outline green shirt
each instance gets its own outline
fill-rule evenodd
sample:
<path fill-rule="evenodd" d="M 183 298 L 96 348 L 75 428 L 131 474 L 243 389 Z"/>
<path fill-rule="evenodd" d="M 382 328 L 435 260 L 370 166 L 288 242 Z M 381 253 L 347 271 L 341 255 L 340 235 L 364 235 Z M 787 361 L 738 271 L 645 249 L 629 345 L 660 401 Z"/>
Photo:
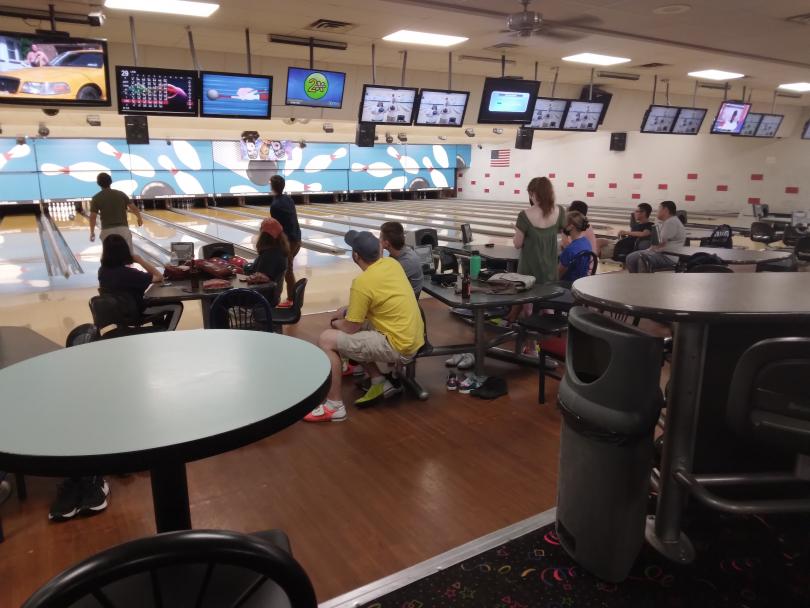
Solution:
<path fill-rule="evenodd" d="M 128 226 L 127 211 L 127 207 L 130 202 L 129 197 L 123 192 L 113 189 L 107 188 L 102 190 L 92 197 L 90 207 L 91 213 L 95 213 L 100 214 L 101 222 L 101 229 L 106 229 L 123 226 Z"/>
<path fill-rule="evenodd" d="M 558 245 L 557 236 L 565 226 L 566 213 L 564 209 L 558 205 L 559 215 L 556 223 L 546 228 L 538 228 L 531 223 L 525 211 L 521 211 L 517 219 L 516 226 L 524 235 L 524 240 L 520 255 L 517 273 L 534 276 L 539 284 L 558 280 Z"/>

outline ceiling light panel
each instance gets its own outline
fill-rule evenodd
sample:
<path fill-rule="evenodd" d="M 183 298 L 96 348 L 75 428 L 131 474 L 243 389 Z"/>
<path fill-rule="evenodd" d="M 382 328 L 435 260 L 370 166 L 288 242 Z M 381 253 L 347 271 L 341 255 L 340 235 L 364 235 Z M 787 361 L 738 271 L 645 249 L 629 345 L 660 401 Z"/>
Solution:
<path fill-rule="evenodd" d="M 779 89 L 787 90 L 797 92 L 810 92 L 810 82 L 799 82 L 793 83 L 783 84 L 779 85 Z"/>
<path fill-rule="evenodd" d="M 708 70 L 697 71 L 688 73 L 688 75 L 692 77 L 718 81 L 724 81 L 741 78 L 745 76 L 744 74 L 724 71 L 715 69 L 706 69 Z"/>
<path fill-rule="evenodd" d="M 384 37 L 383 40 L 410 44 L 416 44 L 441 47 L 449 47 L 459 44 L 468 40 L 470 38 L 464 37 L 413 31 L 407 30 L 400 30 Z"/>
<path fill-rule="evenodd" d="M 632 59 L 627 58 L 604 55 L 592 53 L 582 53 L 562 58 L 565 61 L 588 64 L 590 65 L 609 66 L 630 62 Z"/>
<path fill-rule="evenodd" d="M 208 17 L 216 11 L 219 7 L 218 3 L 199 2 L 187 0 L 105 0 L 105 7 L 111 9 L 117 9 L 134 11 L 153 12 L 187 16 L 204 17 Z"/>

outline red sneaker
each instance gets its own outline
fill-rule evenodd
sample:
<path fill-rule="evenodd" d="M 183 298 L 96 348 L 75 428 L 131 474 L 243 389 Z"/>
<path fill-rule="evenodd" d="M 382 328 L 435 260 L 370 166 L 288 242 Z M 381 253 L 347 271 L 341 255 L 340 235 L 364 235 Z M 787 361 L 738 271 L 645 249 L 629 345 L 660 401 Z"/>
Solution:
<path fill-rule="evenodd" d="M 350 363 L 345 363 L 342 370 L 342 377 L 346 377 L 353 376 L 356 370 L 356 366 Z"/>
<path fill-rule="evenodd" d="M 281 302 L 276 306 L 279 308 L 289 308 L 293 306 L 293 302 L 288 299 Z"/>
<path fill-rule="evenodd" d="M 304 421 L 313 423 L 322 422 L 329 422 L 333 421 L 337 422 L 345 420 L 347 417 L 345 406 L 342 405 L 334 409 L 330 408 L 327 403 L 323 403 L 316 408 L 304 417 Z"/>

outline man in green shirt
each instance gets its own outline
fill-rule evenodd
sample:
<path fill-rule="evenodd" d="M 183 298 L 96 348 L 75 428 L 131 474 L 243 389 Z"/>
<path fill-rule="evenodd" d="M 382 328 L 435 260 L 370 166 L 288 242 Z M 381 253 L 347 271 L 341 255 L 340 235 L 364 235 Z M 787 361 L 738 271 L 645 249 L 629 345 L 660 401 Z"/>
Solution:
<path fill-rule="evenodd" d="M 90 240 L 95 242 L 95 228 L 98 215 L 101 215 L 101 229 L 100 236 L 102 242 L 109 234 L 117 234 L 123 237 L 127 242 L 132 252 L 132 241 L 127 218 L 127 211 L 132 212 L 137 218 L 138 226 L 143 226 L 143 221 L 140 211 L 125 193 L 111 188 L 113 178 L 107 173 L 99 173 L 97 177 L 97 183 L 102 190 L 91 198 L 90 215 Z"/>

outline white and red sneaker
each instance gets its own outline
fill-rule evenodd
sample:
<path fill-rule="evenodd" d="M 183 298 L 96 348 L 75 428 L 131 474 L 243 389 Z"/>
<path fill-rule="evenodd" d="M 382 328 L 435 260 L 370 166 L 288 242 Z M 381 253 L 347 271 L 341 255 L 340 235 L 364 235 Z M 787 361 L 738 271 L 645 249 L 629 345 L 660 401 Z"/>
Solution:
<path fill-rule="evenodd" d="M 339 422 L 345 420 L 347 416 L 346 410 L 344 405 L 340 405 L 334 408 L 325 402 L 317 407 L 304 417 L 304 421 L 313 423 L 322 422 Z"/>
<path fill-rule="evenodd" d="M 279 308 L 289 308 L 293 306 L 293 301 L 288 299 L 285 300 L 280 302 L 277 306 Z"/>

